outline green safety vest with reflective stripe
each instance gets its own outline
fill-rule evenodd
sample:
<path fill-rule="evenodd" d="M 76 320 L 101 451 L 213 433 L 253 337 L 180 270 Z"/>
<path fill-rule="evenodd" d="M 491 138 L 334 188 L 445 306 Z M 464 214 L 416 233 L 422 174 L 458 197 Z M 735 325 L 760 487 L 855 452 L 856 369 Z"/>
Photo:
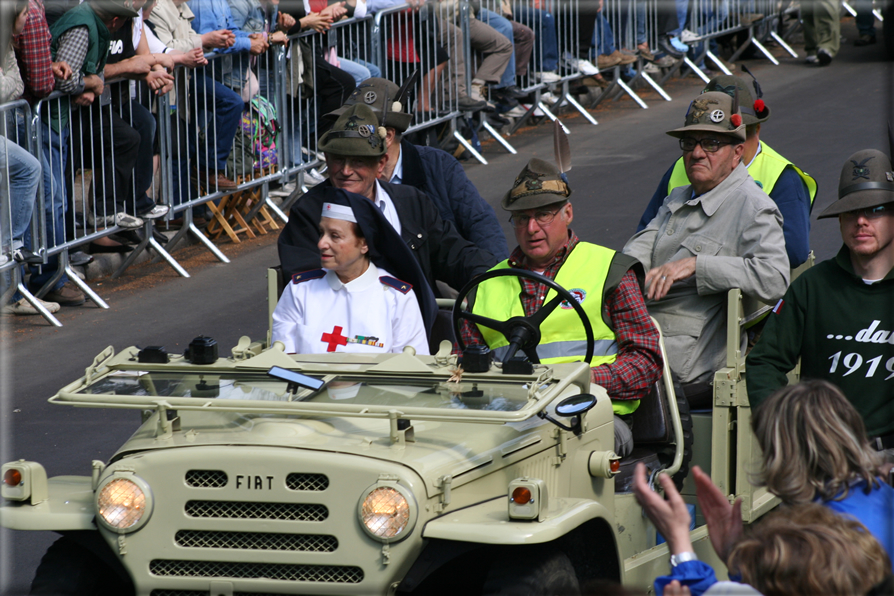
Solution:
<path fill-rule="evenodd" d="M 761 151 L 754 159 L 748 169 L 749 173 L 765 192 L 769 195 L 784 170 L 788 166 L 792 166 L 807 186 L 812 206 L 817 190 L 816 181 L 770 147 L 765 143 L 761 141 Z M 667 195 L 675 188 L 691 184 L 686 174 L 682 156 L 675 164 L 668 186 Z"/>
<path fill-rule="evenodd" d="M 605 322 L 602 315 L 603 292 L 615 252 L 610 249 L 581 241 L 576 246 L 558 272 L 555 281 L 578 298 L 593 327 L 595 345 L 591 366 L 613 363 L 617 356 L 618 348 L 614 332 Z M 541 340 L 536 349 L 543 364 L 583 361 L 586 351 L 586 332 L 574 308 L 563 304 L 554 310 L 541 325 Z M 526 315 L 520 298 L 521 284 L 519 278 L 501 277 L 484 281 L 478 288 L 472 312 L 498 321 Z M 480 332 L 496 358 L 503 359 L 508 349 L 509 341 L 500 333 L 478 324 Z M 612 401 L 615 414 L 631 414 L 639 405 L 639 400 Z M 546 304 L 557 295 L 551 288 L 541 303 Z M 492 270 L 509 268 L 508 259 L 495 266 Z"/>

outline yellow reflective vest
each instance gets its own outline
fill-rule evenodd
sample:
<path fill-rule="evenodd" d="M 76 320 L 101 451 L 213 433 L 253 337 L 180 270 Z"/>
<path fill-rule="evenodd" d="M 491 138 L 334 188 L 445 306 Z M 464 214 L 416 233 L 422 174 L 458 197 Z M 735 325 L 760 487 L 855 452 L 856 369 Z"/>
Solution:
<path fill-rule="evenodd" d="M 816 181 L 770 147 L 761 140 L 761 150 L 748 167 L 748 172 L 769 196 L 776 183 L 784 170 L 788 166 L 792 166 L 807 186 L 812 206 L 817 190 Z M 691 184 L 686 174 L 682 156 L 675 164 L 668 186 L 667 195 L 675 188 Z"/>
<path fill-rule="evenodd" d="M 593 328 L 595 347 L 590 366 L 613 363 L 617 356 L 618 348 L 614 332 L 603 319 L 602 304 L 604 289 L 615 252 L 607 248 L 579 241 L 557 273 L 555 281 L 576 297 L 586 313 Z M 583 361 L 586 351 L 586 335 L 584 327 L 573 307 L 564 302 L 544 320 L 540 328 L 541 339 L 536 349 L 542 364 Z M 478 287 L 472 313 L 503 321 L 518 316 L 526 316 L 520 299 L 521 285 L 519 278 L 500 277 L 485 281 Z M 509 341 L 499 332 L 478 324 L 479 330 L 496 357 L 503 360 L 508 349 Z M 639 400 L 619 400 L 612 402 L 615 414 L 631 414 L 639 405 Z M 550 288 L 541 302 L 546 305 L 557 293 Z M 508 259 L 495 266 L 492 270 L 509 268 Z"/>

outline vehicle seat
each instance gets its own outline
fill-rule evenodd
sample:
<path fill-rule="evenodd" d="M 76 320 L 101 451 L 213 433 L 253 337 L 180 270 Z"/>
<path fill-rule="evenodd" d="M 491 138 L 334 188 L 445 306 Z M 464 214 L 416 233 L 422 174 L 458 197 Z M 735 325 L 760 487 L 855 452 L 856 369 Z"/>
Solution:
<path fill-rule="evenodd" d="M 643 399 L 637 409 L 632 415 L 633 420 L 632 431 L 634 442 L 634 448 L 628 456 L 622 459 L 619 473 L 615 477 L 615 492 L 628 492 L 632 490 L 633 474 L 637 463 L 644 463 L 649 473 L 663 466 L 658 454 L 672 445 L 673 431 L 667 406 L 664 381 L 660 379 L 656 382 L 647 398 Z"/>

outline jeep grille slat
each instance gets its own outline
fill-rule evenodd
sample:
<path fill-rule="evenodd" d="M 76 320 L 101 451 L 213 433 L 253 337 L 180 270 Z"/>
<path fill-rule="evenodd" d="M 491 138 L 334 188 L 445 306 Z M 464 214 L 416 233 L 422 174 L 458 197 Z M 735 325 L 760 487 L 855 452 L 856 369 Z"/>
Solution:
<path fill-rule="evenodd" d="M 206 518 L 264 519 L 296 521 L 321 521 L 326 520 L 329 514 L 327 506 L 316 504 L 286 503 L 252 502 L 222 501 L 207 501 L 191 500 L 186 503 L 185 512 L 189 517 Z"/>
<path fill-rule="evenodd" d="M 156 559 L 150 562 L 150 573 L 157 576 L 178 577 L 225 578 L 246 579 L 264 579 L 295 582 L 308 582 L 353 584 L 360 583 L 365 576 L 361 568 L 352 566 L 309 565 L 258 563 L 172 560 Z"/>
<path fill-rule="evenodd" d="M 329 480 L 327 476 L 323 474 L 299 473 L 289 473 L 286 480 L 286 485 L 288 489 L 298 491 L 323 491 L 327 489 L 329 485 Z"/>
<path fill-rule="evenodd" d="M 219 470 L 190 470 L 186 473 L 185 480 L 187 485 L 196 488 L 221 488 L 226 486 L 228 482 L 228 477 L 225 471 Z"/>
<path fill-rule="evenodd" d="M 150 594 L 150 596 L 211 596 L 209 591 L 166 589 L 155 589 Z M 233 592 L 233 596 L 283 596 L 282 594 L 247 592 L 240 592 Z"/>
<path fill-rule="evenodd" d="M 336 537 L 328 535 L 273 533 L 236 532 L 181 530 L 175 534 L 176 543 L 180 546 L 192 548 L 263 550 L 314 552 L 334 552 L 338 546 L 338 541 Z"/>

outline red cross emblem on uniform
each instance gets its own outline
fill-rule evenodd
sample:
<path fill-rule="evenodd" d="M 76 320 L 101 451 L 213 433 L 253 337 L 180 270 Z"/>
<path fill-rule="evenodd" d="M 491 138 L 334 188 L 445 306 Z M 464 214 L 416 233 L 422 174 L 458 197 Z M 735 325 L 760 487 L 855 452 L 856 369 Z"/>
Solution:
<path fill-rule="evenodd" d="M 323 333 L 321 339 L 322 342 L 328 343 L 327 352 L 335 352 L 338 345 L 347 345 L 347 337 L 341 335 L 342 330 L 342 326 L 334 326 L 332 333 Z"/>

